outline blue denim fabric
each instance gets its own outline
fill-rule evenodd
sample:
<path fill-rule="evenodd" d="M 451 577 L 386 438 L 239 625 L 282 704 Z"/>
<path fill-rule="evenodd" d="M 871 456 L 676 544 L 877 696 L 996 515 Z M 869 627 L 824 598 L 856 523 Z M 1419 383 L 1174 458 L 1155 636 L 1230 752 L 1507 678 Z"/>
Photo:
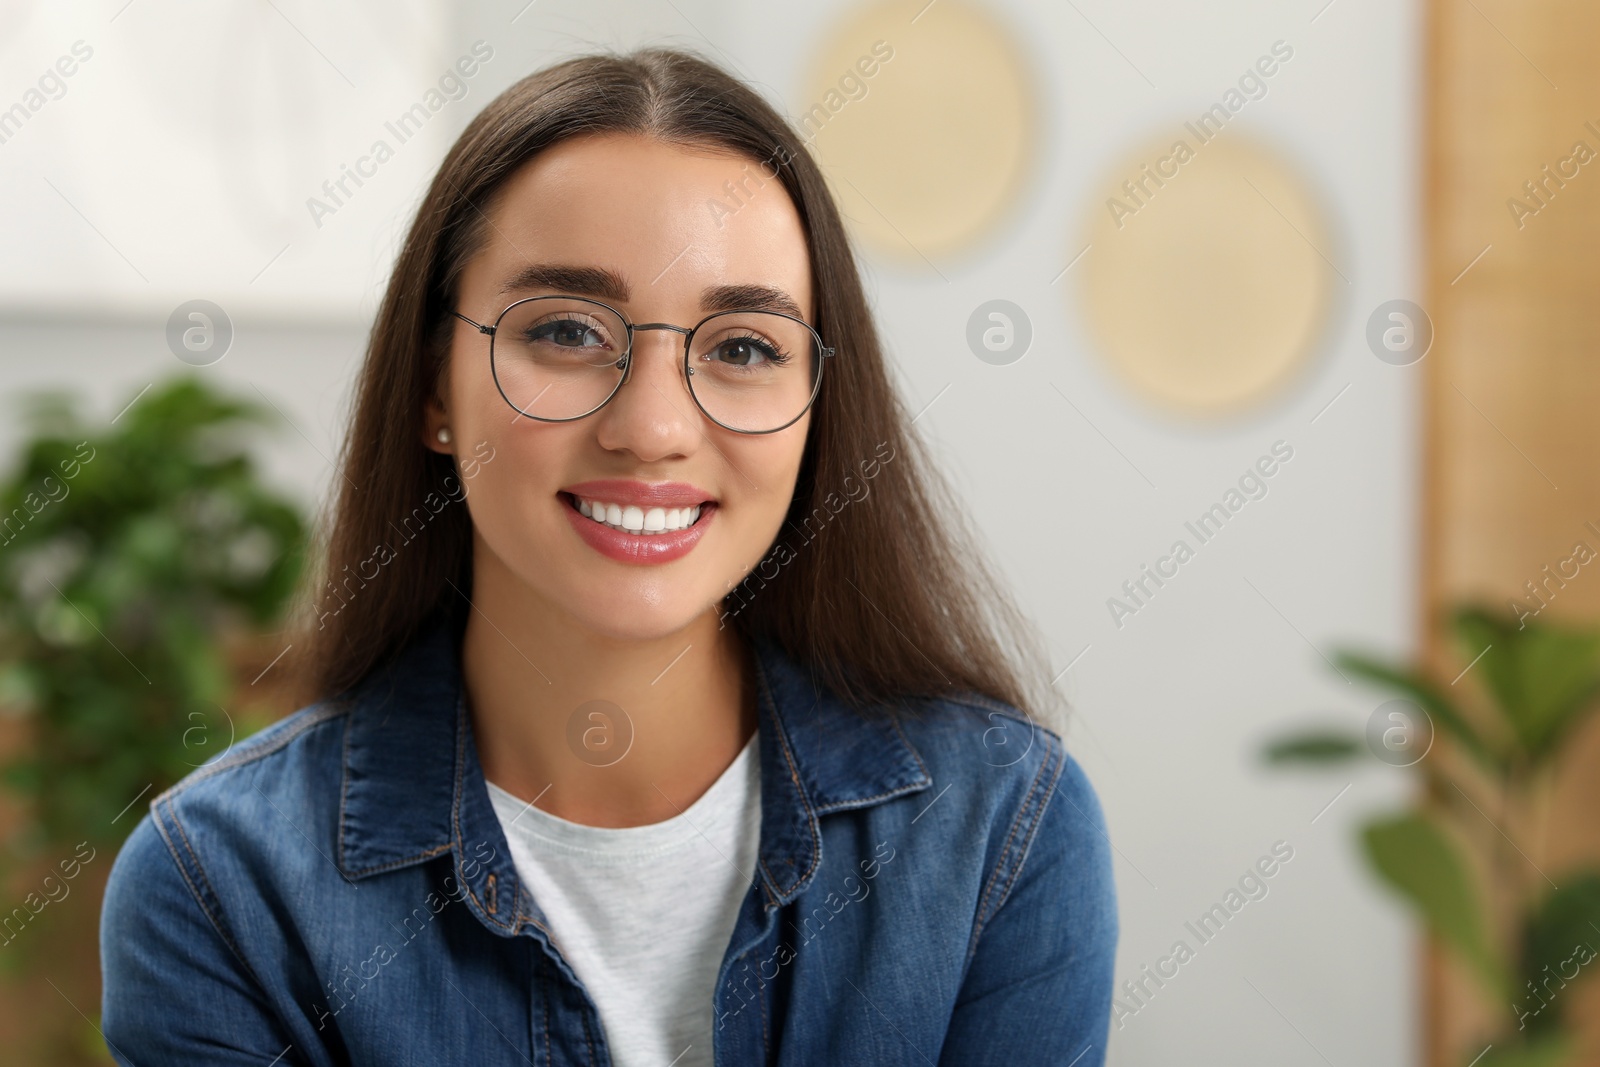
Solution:
<path fill-rule="evenodd" d="M 485 786 L 461 690 L 458 631 L 441 623 L 421 635 L 393 667 L 374 674 L 348 702 L 312 705 L 241 743 L 153 800 L 113 864 L 101 921 L 104 1033 L 120 1064 L 609 1065 L 602 1024 L 590 996 L 553 943 L 544 913 L 519 880 Z M 1095 792 L 1056 736 L 983 696 L 926 702 L 927 714 L 874 721 L 848 710 L 772 644 L 757 642 L 762 812 L 759 870 L 741 906 L 712 1005 L 717 1065 L 1101 1065 L 1108 1027 L 1117 921 L 1107 836 Z"/>

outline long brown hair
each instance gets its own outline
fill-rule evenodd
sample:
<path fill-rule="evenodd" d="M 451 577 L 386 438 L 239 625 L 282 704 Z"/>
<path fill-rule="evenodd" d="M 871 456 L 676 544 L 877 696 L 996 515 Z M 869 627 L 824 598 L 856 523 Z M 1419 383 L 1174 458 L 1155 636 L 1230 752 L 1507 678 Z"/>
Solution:
<path fill-rule="evenodd" d="M 926 697 L 979 694 L 1051 721 L 1058 710 L 1042 644 L 980 554 L 963 509 L 931 467 L 890 379 L 851 248 L 821 171 L 792 127 L 757 93 L 703 59 L 680 50 L 646 49 L 623 55 L 593 55 L 563 61 L 512 84 L 471 121 L 447 155 L 419 207 L 378 312 L 360 374 L 320 573 L 304 603 L 304 676 L 312 699 L 336 698 L 393 657 L 434 617 L 458 617 L 471 584 L 471 520 L 464 504 L 436 507 L 460 476 L 451 457 L 430 451 L 420 442 L 423 408 L 445 367 L 457 281 L 482 240 L 487 212 L 503 182 L 539 152 L 569 137 L 596 132 L 625 132 L 741 154 L 788 190 L 808 237 L 820 335 L 837 351 L 824 373 L 787 522 L 768 555 L 723 601 L 724 622 L 747 636 L 766 636 L 860 710 Z M 381 553 L 405 527 L 405 547 Z"/>

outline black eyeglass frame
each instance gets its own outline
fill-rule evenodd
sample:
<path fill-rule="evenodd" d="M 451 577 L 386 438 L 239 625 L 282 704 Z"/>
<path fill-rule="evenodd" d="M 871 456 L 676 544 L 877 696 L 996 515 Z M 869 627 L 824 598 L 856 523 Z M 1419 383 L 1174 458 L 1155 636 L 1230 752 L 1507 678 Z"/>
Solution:
<path fill-rule="evenodd" d="M 636 332 L 647 330 L 666 330 L 682 334 L 684 339 L 683 369 L 688 390 L 697 408 L 716 425 L 734 432 L 750 435 L 764 435 L 783 431 L 804 416 L 819 395 L 826 361 L 836 353 L 834 348 L 823 344 L 820 333 L 803 319 L 786 313 L 756 308 L 734 309 L 712 313 L 690 328 L 668 323 L 651 323 L 635 324 L 621 311 L 602 301 L 573 294 L 551 294 L 520 299 L 507 306 L 497 317 L 493 325 L 481 324 L 456 311 L 450 313 L 490 338 L 491 375 L 502 398 L 523 416 L 545 422 L 558 423 L 575 421 L 592 415 L 612 400 L 631 377 L 633 344 Z M 590 410 L 579 415 L 562 418 L 551 418 L 530 414 L 519 407 L 506 394 L 500 382 L 494 356 L 493 343 L 503 319 L 516 307 L 538 300 L 578 300 L 606 309 L 622 321 L 626 330 L 627 344 L 616 364 L 623 372 L 611 392 Z M 724 424 L 707 410 L 694 390 L 692 380 L 694 371 L 690 364 L 693 336 L 710 321 L 726 316 L 757 313 L 782 317 L 803 326 L 813 336 L 820 358 L 811 394 L 806 403 L 791 420 L 771 430 L 746 430 Z"/>

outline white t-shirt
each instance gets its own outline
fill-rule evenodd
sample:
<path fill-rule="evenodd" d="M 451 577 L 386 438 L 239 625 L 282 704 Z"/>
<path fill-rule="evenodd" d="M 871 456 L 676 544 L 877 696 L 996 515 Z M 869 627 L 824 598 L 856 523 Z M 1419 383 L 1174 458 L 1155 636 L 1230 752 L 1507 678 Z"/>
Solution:
<path fill-rule="evenodd" d="M 742 903 L 757 870 L 760 818 L 758 731 L 708 790 L 684 811 L 664 821 L 644 826 L 613 828 L 582 825 L 554 816 L 489 783 L 488 791 L 505 834 L 515 869 L 548 919 L 557 946 L 597 1005 L 616 1067 L 712 1067 L 713 999 L 718 974 Z"/>

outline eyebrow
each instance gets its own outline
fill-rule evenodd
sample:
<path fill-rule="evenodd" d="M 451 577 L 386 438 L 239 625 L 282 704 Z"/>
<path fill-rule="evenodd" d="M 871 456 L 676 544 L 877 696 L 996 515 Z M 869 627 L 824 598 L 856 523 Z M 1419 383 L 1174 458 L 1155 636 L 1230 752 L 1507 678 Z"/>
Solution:
<path fill-rule="evenodd" d="M 630 297 L 630 287 L 620 274 L 606 268 L 552 264 L 529 264 L 507 278 L 498 290 L 502 296 L 532 289 L 547 289 L 595 298 L 617 304 L 626 303 Z M 712 285 L 702 291 L 700 303 L 705 313 L 746 309 L 780 312 L 804 320 L 805 316 L 796 301 L 782 289 L 761 284 Z"/>

